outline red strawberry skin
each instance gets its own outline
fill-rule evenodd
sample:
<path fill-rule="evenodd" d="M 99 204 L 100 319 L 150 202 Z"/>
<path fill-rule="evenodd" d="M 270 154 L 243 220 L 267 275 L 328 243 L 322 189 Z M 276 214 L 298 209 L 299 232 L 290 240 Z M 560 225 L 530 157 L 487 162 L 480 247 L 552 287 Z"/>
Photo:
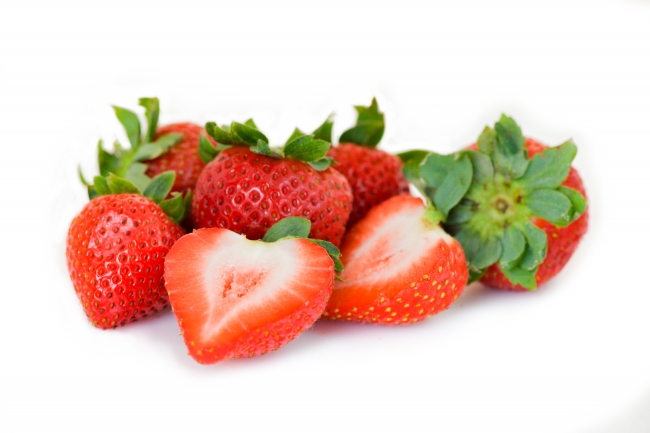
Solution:
<path fill-rule="evenodd" d="M 213 228 L 197 230 L 179 240 L 169 253 L 165 262 L 165 276 L 171 304 L 190 354 L 198 363 L 209 364 L 233 358 L 261 355 L 279 348 L 310 327 L 321 315 L 331 294 L 334 278 L 334 264 L 325 249 L 304 239 L 283 240 L 272 243 L 253 241 L 226 229 Z"/>
<path fill-rule="evenodd" d="M 567 226 L 558 228 L 546 221 L 538 218 L 533 219 L 534 224 L 546 232 L 548 245 L 546 258 L 539 267 L 535 277 L 538 287 L 557 275 L 564 267 L 570 259 L 587 230 L 589 217 L 587 209 L 577 220 Z M 528 291 L 520 285 L 513 285 L 503 274 L 496 263 L 487 269 L 480 281 L 491 287 L 505 290 Z M 581 178 L 577 171 L 572 167 L 567 178 L 562 185 L 577 190 L 587 198 L 585 189 Z M 547 148 L 544 144 L 527 137 L 525 144 L 529 158 Z"/>
<path fill-rule="evenodd" d="M 147 162 L 148 166 L 146 174 L 152 178 L 166 171 L 171 170 L 176 171 L 176 178 L 173 186 L 171 192 L 177 192 L 184 193 L 188 190 L 194 189 L 200 173 L 205 165 L 198 152 L 200 135 L 208 138 L 212 144 L 216 147 L 216 143 L 208 135 L 203 127 L 192 123 L 176 123 L 163 126 L 157 129 L 155 139 L 167 134 L 175 133 L 182 134 L 183 139 L 170 148 L 166 153 L 152 160 Z"/>
<path fill-rule="evenodd" d="M 406 195 L 400 195 L 391 198 L 372 209 L 367 216 L 349 230 L 344 238 L 341 251 L 345 269 L 341 275 L 343 282 L 337 282 L 324 316 L 331 319 L 391 325 L 408 324 L 420 321 L 445 309 L 462 294 L 469 277 L 464 254 L 460 244 L 436 225 L 422 221 L 426 209 L 420 199 Z"/>
<path fill-rule="evenodd" d="M 134 194 L 118 194 L 98 197 L 89 202 L 73 220 L 69 229 L 66 245 L 66 255 L 69 272 L 75 291 L 90 322 L 101 329 L 115 328 L 148 316 L 168 306 L 168 298 L 164 285 L 164 260 L 171 247 L 185 232 L 169 220 L 160 207 L 147 198 Z"/>
<path fill-rule="evenodd" d="M 375 148 L 366 147 L 350 143 L 344 143 L 331 148 L 328 152 L 328 156 L 332 157 L 339 163 L 334 167 L 346 177 L 352 189 L 353 195 L 353 206 L 348 225 L 350 227 L 355 224 L 365 216 L 371 208 L 393 196 L 409 193 L 409 185 L 402 173 L 402 161 L 396 156 Z"/>
<path fill-rule="evenodd" d="M 194 226 L 198 228 L 220 227 L 242 234 L 252 240 L 261 239 L 271 226 L 286 216 L 303 217 L 312 221 L 311 238 L 326 240 L 338 246 L 341 241 L 352 206 L 352 193 L 346 178 L 333 168 L 318 172 L 306 163 L 286 158 L 273 158 L 253 153 L 247 147 L 235 146 L 221 152 L 200 174 L 192 200 L 192 215 Z"/>

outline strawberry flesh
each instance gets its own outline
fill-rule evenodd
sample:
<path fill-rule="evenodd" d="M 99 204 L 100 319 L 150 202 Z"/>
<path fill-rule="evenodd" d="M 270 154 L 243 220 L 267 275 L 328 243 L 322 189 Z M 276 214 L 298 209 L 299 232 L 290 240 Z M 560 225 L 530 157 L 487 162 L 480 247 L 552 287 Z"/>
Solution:
<path fill-rule="evenodd" d="M 312 325 L 321 315 L 332 291 L 334 276 L 333 263 L 325 249 L 305 239 L 286 239 L 271 243 L 252 241 L 227 229 L 214 228 L 198 230 L 180 239 L 169 253 L 165 262 L 166 285 L 172 306 L 191 356 L 200 363 L 209 364 L 230 358 L 249 357 L 263 354 L 283 346 Z"/>

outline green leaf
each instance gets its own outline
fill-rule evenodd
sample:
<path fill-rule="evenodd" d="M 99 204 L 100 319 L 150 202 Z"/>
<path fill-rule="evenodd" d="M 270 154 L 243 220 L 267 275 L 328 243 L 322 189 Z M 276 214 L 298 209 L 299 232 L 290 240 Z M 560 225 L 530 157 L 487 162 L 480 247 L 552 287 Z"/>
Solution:
<path fill-rule="evenodd" d="M 234 143 L 233 137 L 230 132 L 225 130 L 221 128 L 214 122 L 207 122 L 205 126 L 206 131 L 217 143 L 222 144 L 230 144 Z"/>
<path fill-rule="evenodd" d="M 175 192 L 172 194 L 172 198 L 161 201 L 159 205 L 163 211 L 173 223 L 179 224 L 183 219 L 186 213 L 186 204 L 181 193 Z"/>
<path fill-rule="evenodd" d="M 472 163 L 473 171 L 473 177 L 476 182 L 480 184 L 484 184 L 492 180 L 494 176 L 494 168 L 491 159 L 486 155 L 479 152 L 469 150 L 467 151 L 462 151 L 461 154 L 467 155 Z"/>
<path fill-rule="evenodd" d="M 83 174 L 81 167 L 81 165 L 78 165 L 78 175 L 79 179 L 84 186 L 89 186 L 92 185 L 88 182 L 86 180 Z"/>
<path fill-rule="evenodd" d="M 526 240 L 521 230 L 514 226 L 510 226 L 505 231 L 501 240 L 502 244 L 502 253 L 499 262 L 501 268 L 512 268 L 516 264 L 523 254 L 526 246 Z"/>
<path fill-rule="evenodd" d="M 315 161 L 311 161 L 307 163 L 317 171 L 323 171 L 330 167 L 332 165 L 338 164 L 334 158 L 329 157 L 325 156 Z"/>
<path fill-rule="evenodd" d="M 118 172 L 122 165 L 122 163 L 119 158 L 103 149 L 103 144 L 102 140 L 99 140 L 98 145 L 98 159 L 99 169 L 101 176 L 107 176 L 111 173 Z"/>
<path fill-rule="evenodd" d="M 324 157 L 331 146 L 331 144 L 325 141 L 314 139 L 314 135 L 306 135 L 297 138 L 284 146 L 284 156 L 306 162 L 315 161 Z"/>
<path fill-rule="evenodd" d="M 145 190 L 151 181 L 151 178 L 146 175 L 147 165 L 138 162 L 134 162 L 128 166 L 127 171 L 124 177 L 128 181 L 133 184 L 141 191 Z"/>
<path fill-rule="evenodd" d="M 200 136 L 199 141 L 199 146 L 198 151 L 200 157 L 205 164 L 207 164 L 213 160 L 219 154 L 219 150 L 213 146 L 207 137 Z"/>
<path fill-rule="evenodd" d="M 341 136 L 339 140 L 340 143 L 353 143 L 368 147 L 376 147 L 380 141 L 384 133 L 385 125 L 383 113 L 379 111 L 376 99 L 374 97 L 369 107 L 359 106 L 354 106 L 358 113 L 358 118 L 355 126 L 345 131 Z"/>
<path fill-rule="evenodd" d="M 420 166 L 419 172 L 422 179 L 428 186 L 436 188 L 442 184 L 448 173 L 455 163 L 454 155 L 442 155 L 431 152 L 424 159 Z"/>
<path fill-rule="evenodd" d="M 231 127 L 231 133 L 234 139 L 235 134 L 239 139 L 238 141 L 243 144 L 252 145 L 256 145 L 259 139 L 267 143 L 269 142 L 268 138 L 258 130 L 244 124 L 232 122 Z M 228 142 L 223 144 L 229 144 Z"/>
<path fill-rule="evenodd" d="M 156 131 L 158 121 L 160 109 L 159 102 L 158 98 L 154 97 L 152 98 L 139 98 L 139 105 L 145 108 L 145 116 L 147 120 L 147 132 L 144 139 L 145 142 L 152 142 Z"/>
<path fill-rule="evenodd" d="M 300 128 L 295 128 L 291 135 L 285 143 L 285 145 L 293 141 L 297 138 L 309 134 L 306 134 L 299 129 Z"/>
<path fill-rule="evenodd" d="M 336 273 L 342 272 L 344 268 L 342 263 L 340 259 L 341 255 L 340 250 L 336 246 L 331 243 L 327 241 L 315 239 L 308 239 L 309 241 L 318 245 L 324 248 L 332 259 L 334 263 L 334 268 Z"/>
<path fill-rule="evenodd" d="M 467 284 L 468 285 L 479 280 L 484 274 L 486 270 L 485 269 L 481 270 L 475 270 L 471 268 L 469 269 L 468 270 L 469 276 Z"/>
<path fill-rule="evenodd" d="M 583 195 L 578 191 L 574 189 L 566 187 L 561 187 L 556 190 L 565 195 L 570 201 L 572 205 L 573 209 L 573 214 L 571 220 L 572 223 L 579 218 L 586 211 L 587 207 L 587 201 Z"/>
<path fill-rule="evenodd" d="M 259 129 L 252 118 L 250 118 L 244 122 L 244 126 L 245 125 L 251 128 L 259 130 Z"/>
<path fill-rule="evenodd" d="M 276 223 L 268 230 L 263 239 L 264 242 L 274 242 L 286 237 L 294 237 L 307 238 L 311 229 L 311 222 L 305 218 L 297 217 L 286 217 Z"/>
<path fill-rule="evenodd" d="M 448 212 L 461 200 L 471 185 L 472 179 L 472 165 L 468 157 L 463 156 L 455 162 L 436 191 L 433 200 L 436 207 L 443 215 L 447 216 Z"/>
<path fill-rule="evenodd" d="M 422 162 L 430 152 L 425 150 L 412 150 L 396 154 L 400 158 L 404 164 L 411 163 L 418 165 L 422 163 Z"/>
<path fill-rule="evenodd" d="M 486 126 L 481 134 L 478 139 L 477 144 L 480 152 L 484 154 L 489 156 L 493 153 L 496 148 L 497 144 L 497 134 L 494 129 L 490 128 Z"/>
<path fill-rule="evenodd" d="M 250 150 L 254 153 L 271 157 L 276 158 L 282 158 L 283 156 L 282 154 L 272 149 L 267 142 L 258 139 L 257 145 L 250 147 Z"/>
<path fill-rule="evenodd" d="M 107 178 L 108 186 L 112 194 L 131 194 L 129 193 L 137 194 L 141 194 L 141 191 L 133 184 L 126 179 L 119 177 L 112 173 Z"/>
<path fill-rule="evenodd" d="M 463 203 L 464 199 L 456 206 L 451 209 L 448 216 L 445 221 L 446 224 L 459 224 L 464 223 L 470 220 L 475 214 L 475 209 L 471 203 Z"/>
<path fill-rule="evenodd" d="M 563 226 L 569 224 L 571 220 L 572 205 L 570 200 L 562 193 L 555 190 L 547 189 L 537 189 L 524 198 L 525 205 L 531 210 L 533 214 L 557 226 Z"/>
<path fill-rule="evenodd" d="M 154 159 L 163 154 L 163 148 L 157 144 L 151 143 L 145 143 L 139 147 L 133 156 L 133 161 L 139 161 L 150 160 Z"/>
<path fill-rule="evenodd" d="M 141 129 L 139 120 L 136 114 L 129 110 L 121 107 L 113 106 L 113 108 L 118 119 L 123 126 L 125 130 L 130 143 L 132 148 L 136 149 L 140 143 Z"/>
<path fill-rule="evenodd" d="M 176 176 L 175 171 L 171 170 L 162 173 L 153 178 L 143 193 L 145 197 L 149 198 L 156 203 L 158 203 L 165 199 L 171 190 L 173 186 Z"/>
<path fill-rule="evenodd" d="M 524 149 L 525 140 L 519 127 L 512 118 L 502 115 L 500 121 L 495 124 L 495 129 L 497 137 L 496 146 L 492 155 L 492 159 L 496 170 L 512 179 L 516 179 L 522 176 L 525 172 L 529 163 L 526 153 Z"/>
<path fill-rule="evenodd" d="M 471 229 L 472 228 L 465 227 L 458 233 L 454 237 L 460 244 L 464 251 L 468 263 L 471 263 L 473 259 L 479 251 L 480 245 L 480 238 L 479 234 Z"/>
<path fill-rule="evenodd" d="M 526 270 L 534 270 L 545 260 L 547 253 L 547 243 L 548 241 L 546 233 L 541 229 L 536 226 L 530 221 L 526 221 L 523 226 L 523 233 L 527 241 L 524 252 L 519 263 L 519 267 Z"/>
<path fill-rule="evenodd" d="M 426 185 L 420 177 L 419 166 L 413 162 L 408 162 L 403 165 L 402 170 L 404 176 L 407 181 L 412 184 L 425 196 L 427 196 L 426 189 Z"/>
<path fill-rule="evenodd" d="M 330 115 L 312 134 L 315 139 L 322 140 L 331 143 L 332 141 L 332 137 L 333 121 L 331 121 L 332 115 Z"/>
<path fill-rule="evenodd" d="M 93 180 L 94 182 L 94 188 L 96 195 L 100 196 L 107 195 L 111 194 L 111 191 L 107 181 L 106 178 L 99 176 L 95 176 Z"/>
<path fill-rule="evenodd" d="M 94 186 L 95 185 L 88 185 L 87 188 L 88 196 L 89 200 L 92 200 L 98 196 L 99 196 Z"/>
<path fill-rule="evenodd" d="M 151 144 L 155 144 L 159 146 L 163 149 L 163 153 L 165 153 L 173 146 L 183 140 L 183 134 L 177 133 L 169 133 L 171 134 L 166 134 L 160 137 L 155 141 Z"/>
<path fill-rule="evenodd" d="M 519 284 L 523 287 L 529 290 L 535 290 L 537 286 L 535 279 L 536 270 L 528 270 L 517 267 L 516 268 L 508 269 L 501 268 L 501 270 L 506 277 L 515 285 Z"/>
<path fill-rule="evenodd" d="M 471 265 L 477 269 L 484 269 L 496 262 L 502 254 L 502 245 L 500 239 L 494 238 L 490 238 L 482 241 L 476 254 L 471 261 Z"/>
<path fill-rule="evenodd" d="M 561 185 L 563 181 L 567 178 L 573 160 L 577 152 L 577 148 L 572 141 L 568 141 L 559 146 L 546 149 L 541 153 L 536 154 L 530 161 L 527 169 L 520 181 L 524 188 L 524 192 L 530 192 L 537 189 L 546 188 L 554 189 Z"/>

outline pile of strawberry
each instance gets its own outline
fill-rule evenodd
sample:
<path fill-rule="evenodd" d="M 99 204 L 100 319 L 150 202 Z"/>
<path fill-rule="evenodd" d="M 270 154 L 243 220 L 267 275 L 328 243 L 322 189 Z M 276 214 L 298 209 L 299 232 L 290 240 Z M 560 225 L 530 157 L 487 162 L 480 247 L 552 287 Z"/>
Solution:
<path fill-rule="evenodd" d="M 144 132 L 137 114 L 121 107 L 113 107 L 131 144 L 127 149 L 116 142 L 112 153 L 98 145 L 99 174 L 90 183 L 79 173 L 91 200 L 73 220 L 68 233 L 66 255 L 71 281 L 89 321 L 99 329 L 115 328 L 143 318 L 171 305 L 191 356 L 200 363 L 212 363 L 231 358 L 259 355 L 283 346 L 321 318 L 392 325 L 415 323 L 448 308 L 470 282 L 479 280 L 491 287 L 512 290 L 533 290 L 557 274 L 570 258 L 588 227 L 586 195 L 579 175 L 571 166 L 577 147 L 570 141 L 553 148 L 523 137 L 517 124 L 506 116 L 482 133 L 476 144 L 448 156 L 417 149 L 395 156 L 376 148 L 384 133 L 384 117 L 374 99 L 369 107 L 357 106 L 358 122 L 341 135 L 338 146 L 332 147 L 332 122 L 328 119 L 310 135 L 296 129 L 283 146 L 273 147 L 252 120 L 228 125 L 179 123 L 158 127 L 159 105 L 157 98 L 141 98 L 147 124 Z M 409 182 L 418 190 L 423 199 L 409 195 Z"/>

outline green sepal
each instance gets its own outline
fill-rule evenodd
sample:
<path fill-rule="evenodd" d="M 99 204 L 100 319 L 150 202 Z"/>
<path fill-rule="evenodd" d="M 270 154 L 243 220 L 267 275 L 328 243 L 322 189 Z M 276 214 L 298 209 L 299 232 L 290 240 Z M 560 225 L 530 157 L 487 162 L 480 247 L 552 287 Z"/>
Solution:
<path fill-rule="evenodd" d="M 333 158 L 325 156 L 315 161 L 311 161 L 307 163 L 317 171 L 323 171 L 330 167 L 332 165 L 336 165 L 339 163 Z"/>
<path fill-rule="evenodd" d="M 479 280 L 484 274 L 486 270 L 485 269 L 481 270 L 475 270 L 470 268 L 469 270 L 468 268 L 468 280 L 467 285 L 468 285 Z"/>
<path fill-rule="evenodd" d="M 112 173 L 107 177 L 107 183 L 111 194 L 142 194 L 140 189 L 135 185 L 126 179 L 119 177 Z"/>
<path fill-rule="evenodd" d="M 479 137 L 477 143 L 480 152 L 488 156 L 491 156 L 495 149 L 497 144 L 497 135 L 495 130 L 486 126 Z"/>
<path fill-rule="evenodd" d="M 87 191 L 89 200 L 93 200 L 95 198 L 99 196 L 99 195 L 96 190 L 94 185 L 88 185 L 87 187 Z"/>
<path fill-rule="evenodd" d="M 454 234 L 455 239 L 459 242 L 464 251 L 467 262 L 471 264 L 474 258 L 478 252 L 480 247 L 480 239 L 479 234 L 468 227 L 466 227 L 461 229 L 458 233 Z"/>
<path fill-rule="evenodd" d="M 282 158 L 283 156 L 282 154 L 272 149 L 266 141 L 259 140 L 255 146 L 251 146 L 250 149 L 252 152 L 258 154 L 275 158 Z"/>
<path fill-rule="evenodd" d="M 220 127 L 214 122 L 207 122 L 205 126 L 206 131 L 217 143 L 222 144 L 234 144 L 235 142 L 230 132 Z"/>
<path fill-rule="evenodd" d="M 158 97 L 153 97 L 151 98 L 139 98 L 139 105 L 145 109 L 145 116 L 147 120 L 147 131 L 143 141 L 148 142 L 153 141 L 157 126 L 158 122 L 160 109 Z"/>
<path fill-rule="evenodd" d="M 574 189 L 566 187 L 560 187 L 556 190 L 565 195 L 570 201 L 572 205 L 572 213 L 570 223 L 575 221 L 586 211 L 587 207 L 587 201 L 585 197 L 578 191 Z"/>
<path fill-rule="evenodd" d="M 230 133 L 234 139 L 238 138 L 237 142 L 251 146 L 257 144 L 259 140 L 263 141 L 267 143 L 269 142 L 268 138 L 262 133 L 258 130 L 250 126 L 236 122 L 232 122 L 230 129 Z M 228 142 L 223 144 L 229 144 Z"/>
<path fill-rule="evenodd" d="M 446 217 L 451 209 L 459 203 L 471 185 L 472 179 L 472 165 L 468 157 L 463 156 L 453 164 L 449 170 L 445 178 L 436 191 L 434 196 L 433 201 L 437 209 Z"/>
<path fill-rule="evenodd" d="M 275 242 L 282 238 L 291 237 L 307 238 L 311 229 L 311 222 L 305 218 L 299 217 L 285 217 L 273 225 L 266 233 L 262 240 L 265 242 Z"/>
<path fill-rule="evenodd" d="M 289 138 L 287 140 L 285 143 L 285 145 L 293 141 L 299 137 L 306 135 L 308 135 L 296 127 Z"/>
<path fill-rule="evenodd" d="M 179 224 L 184 218 L 186 214 L 186 203 L 181 193 L 177 192 L 172 193 L 172 198 L 164 200 L 159 203 L 158 204 L 163 211 L 172 222 Z"/>
<path fill-rule="evenodd" d="M 124 128 L 132 148 L 132 149 L 136 149 L 140 143 L 141 129 L 140 122 L 137 115 L 133 112 L 127 109 L 115 106 L 112 106 L 118 119 Z"/>
<path fill-rule="evenodd" d="M 77 173 L 80 181 L 83 185 L 87 187 L 92 185 L 85 179 L 85 178 L 82 171 L 81 166 L 82 165 L 78 165 Z"/>
<path fill-rule="evenodd" d="M 484 269 L 497 262 L 502 253 L 502 245 L 501 240 L 494 237 L 489 237 L 486 241 L 480 242 L 480 245 L 476 253 L 471 260 L 471 267 L 478 269 Z"/>
<path fill-rule="evenodd" d="M 494 129 L 496 133 L 496 145 L 492 154 L 492 158 L 495 170 L 501 173 L 511 179 L 518 179 L 524 174 L 528 166 L 529 162 L 526 151 L 524 149 L 525 140 L 518 125 L 512 118 L 502 115 L 500 121 L 496 123 Z"/>
<path fill-rule="evenodd" d="M 454 155 L 441 155 L 436 153 L 430 152 L 420 164 L 419 172 L 422 179 L 429 187 L 437 188 L 441 185 L 450 169 L 453 165 L 455 161 Z"/>
<path fill-rule="evenodd" d="M 284 155 L 286 157 L 306 162 L 316 161 L 324 157 L 331 146 L 331 143 L 321 140 L 315 139 L 313 135 L 305 135 L 297 138 L 285 145 L 284 149 Z"/>
<path fill-rule="evenodd" d="M 177 174 L 172 170 L 161 173 L 153 178 L 142 194 L 144 196 L 158 204 L 167 197 L 173 186 Z"/>
<path fill-rule="evenodd" d="M 526 221 L 523 225 L 523 229 L 522 231 L 526 239 L 526 244 L 524 252 L 520 260 L 519 265 L 521 268 L 529 271 L 536 270 L 539 265 L 543 262 L 547 254 L 547 247 L 548 241 L 546 233 L 541 229 L 536 226 L 530 221 Z"/>
<path fill-rule="evenodd" d="M 571 202 L 567 196 L 555 190 L 549 189 L 538 189 L 523 198 L 525 204 L 533 214 L 557 226 L 566 226 L 572 221 L 573 211 L 573 207 Z"/>
<path fill-rule="evenodd" d="M 534 270 L 528 270 L 518 267 L 510 269 L 501 268 L 502 273 L 508 278 L 513 285 L 520 285 L 526 289 L 530 290 L 534 290 L 538 287 L 535 278 L 536 269 Z"/>
<path fill-rule="evenodd" d="M 417 149 L 415 150 L 411 150 L 404 152 L 396 154 L 396 156 L 400 158 L 404 164 L 411 163 L 416 165 L 420 165 L 430 152 L 426 150 L 421 150 Z"/>
<path fill-rule="evenodd" d="M 371 105 L 367 107 L 361 106 L 355 106 L 358 116 L 357 121 L 355 126 L 345 131 L 341 136 L 339 140 L 340 143 L 353 143 L 364 146 L 373 148 L 377 146 L 383 136 L 385 128 L 384 115 L 378 108 L 376 98 L 373 98 Z"/>
<path fill-rule="evenodd" d="M 106 178 L 105 178 L 101 176 L 96 176 L 93 180 L 94 184 L 95 185 L 93 185 L 96 196 L 100 196 L 107 195 L 111 194 L 111 191 Z"/>
<path fill-rule="evenodd" d="M 146 175 L 147 165 L 139 162 L 134 162 L 128 166 L 126 173 L 123 177 L 132 183 L 142 191 L 147 188 L 152 179 Z"/>
<path fill-rule="evenodd" d="M 145 143 L 139 146 L 132 158 L 133 161 L 145 161 L 154 159 L 165 153 L 174 145 L 181 141 L 183 138 L 182 134 L 173 133 L 162 136 L 154 142 L 149 143 Z"/>
<path fill-rule="evenodd" d="M 314 130 L 312 134 L 316 140 L 322 140 L 331 143 L 332 141 L 332 131 L 333 127 L 332 114 L 326 118 L 326 120 L 319 127 Z"/>
<path fill-rule="evenodd" d="M 111 173 L 118 172 L 122 166 L 121 159 L 103 149 L 103 141 L 99 140 L 97 145 L 99 170 L 101 176 L 107 176 Z"/>
<path fill-rule="evenodd" d="M 479 152 L 471 150 L 460 151 L 460 154 L 468 156 L 471 162 L 473 171 L 473 179 L 480 184 L 484 184 L 494 178 L 494 168 L 492 162 L 488 156 Z"/>
<path fill-rule="evenodd" d="M 259 130 L 259 129 L 252 118 L 250 118 L 244 122 L 244 126 L 245 125 L 249 127 L 254 129 Z"/>
<path fill-rule="evenodd" d="M 464 199 L 450 211 L 444 223 L 450 225 L 455 225 L 464 223 L 470 220 L 474 216 L 476 204 L 470 200 Z"/>
<path fill-rule="evenodd" d="M 396 155 L 403 161 L 402 172 L 406 180 L 417 188 L 422 194 L 426 196 L 426 185 L 420 176 L 420 165 L 428 155 L 430 151 L 420 150 L 413 150 L 405 152 Z"/>
<path fill-rule="evenodd" d="M 505 230 L 501 240 L 502 244 L 502 252 L 499 261 L 499 266 L 502 268 L 512 268 L 516 265 L 523 254 L 526 246 L 526 238 L 520 229 L 512 225 Z"/>
<path fill-rule="evenodd" d="M 577 146 L 570 140 L 558 146 L 546 149 L 542 152 L 535 155 L 531 160 L 526 171 L 519 181 L 525 192 L 531 192 L 538 189 L 547 188 L 554 189 L 561 185 L 567 177 L 571 168 L 571 164 L 577 153 Z"/>
<path fill-rule="evenodd" d="M 213 160 L 219 154 L 220 150 L 214 147 L 207 137 L 200 136 L 199 141 L 199 145 L 198 152 L 201 159 L 206 165 Z"/>
<path fill-rule="evenodd" d="M 308 239 L 309 241 L 318 245 L 325 249 L 328 253 L 328 254 L 332 259 L 334 263 L 334 269 L 337 274 L 343 271 L 344 267 L 342 262 L 340 259 L 341 253 L 338 247 L 327 241 L 315 239 Z"/>

